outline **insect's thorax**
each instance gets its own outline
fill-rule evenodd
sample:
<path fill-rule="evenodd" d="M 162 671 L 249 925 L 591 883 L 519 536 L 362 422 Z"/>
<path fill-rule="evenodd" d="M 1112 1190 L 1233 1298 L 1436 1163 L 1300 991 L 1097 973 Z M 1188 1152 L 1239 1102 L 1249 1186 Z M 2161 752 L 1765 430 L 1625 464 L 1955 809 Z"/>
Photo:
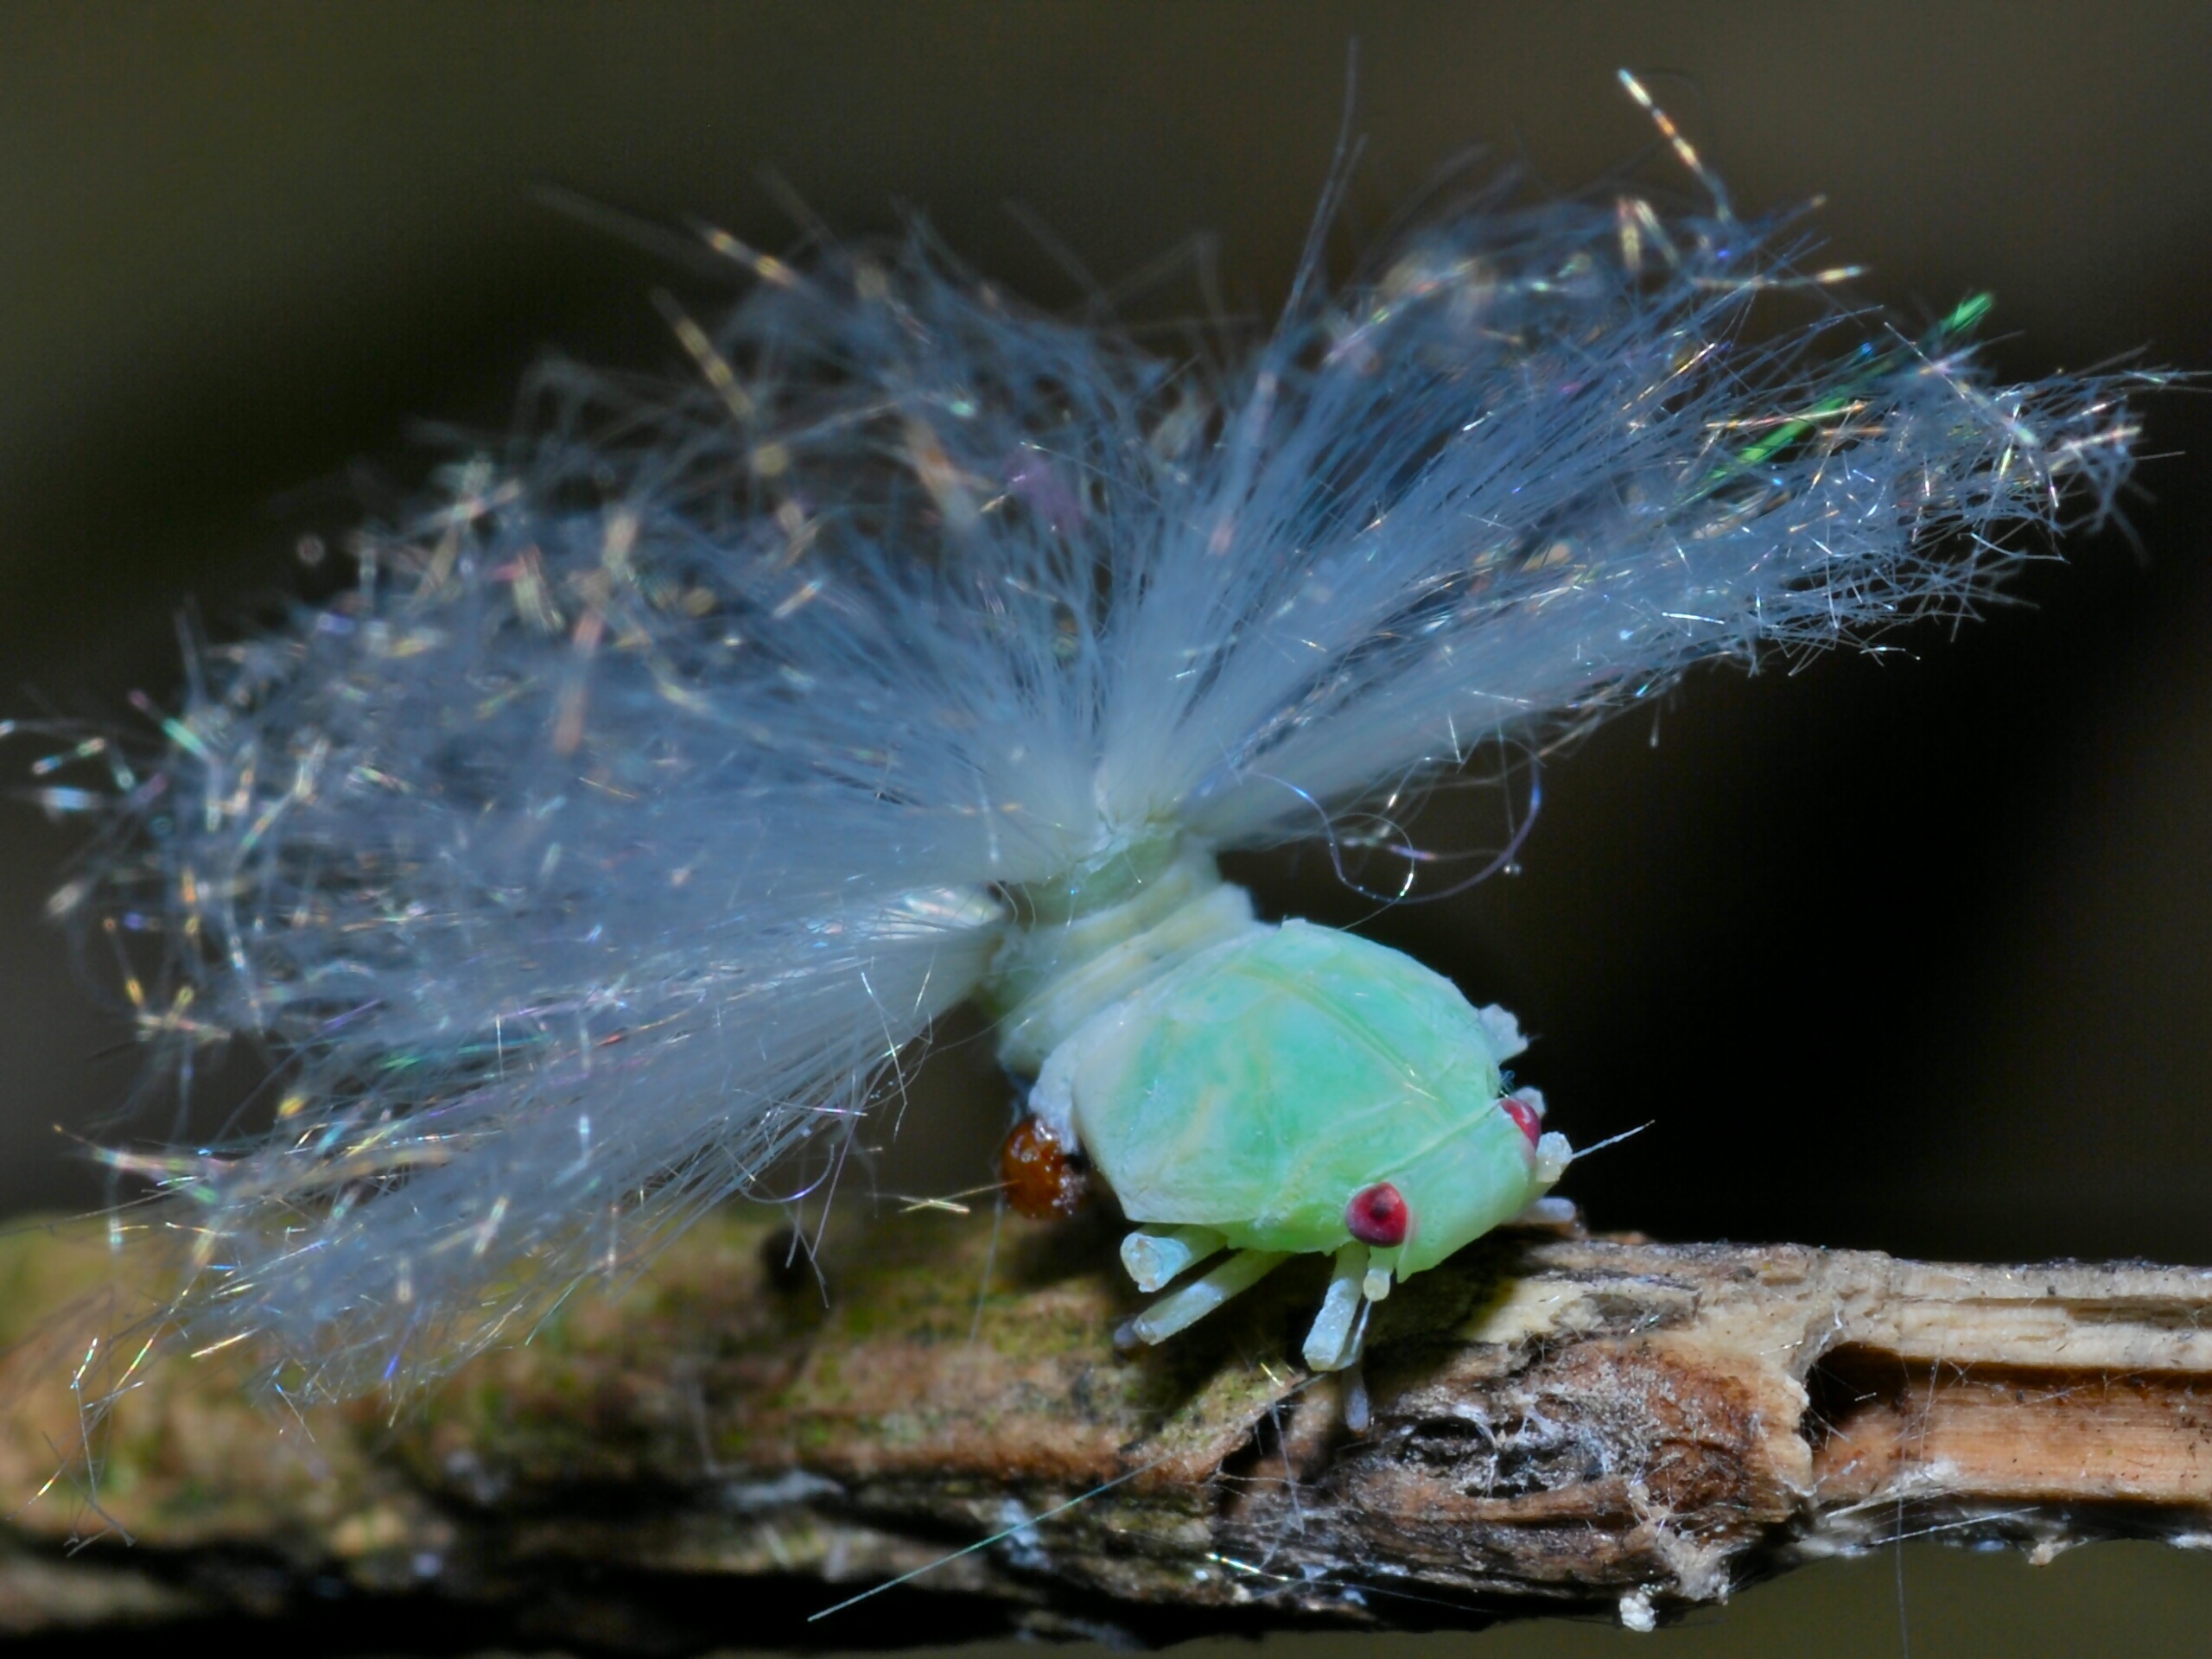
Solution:
<path fill-rule="evenodd" d="M 1209 851 L 1162 838 L 1139 842 L 1071 875 L 1064 883 L 1034 885 L 1010 896 L 1017 920 L 995 958 L 983 1001 L 999 1017 L 998 1057 L 1012 1071 L 1034 1077 L 1051 1054 L 1094 1016 L 1124 1004 L 1199 953 L 1233 939 L 1264 931 L 1245 890 L 1223 880 Z"/>

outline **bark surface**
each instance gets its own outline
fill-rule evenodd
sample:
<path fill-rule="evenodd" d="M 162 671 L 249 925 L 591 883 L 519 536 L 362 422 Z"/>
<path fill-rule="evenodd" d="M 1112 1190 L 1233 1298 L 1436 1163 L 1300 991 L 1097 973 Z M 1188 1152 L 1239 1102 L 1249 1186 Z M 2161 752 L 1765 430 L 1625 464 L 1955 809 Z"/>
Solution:
<path fill-rule="evenodd" d="M 1931 1529 L 2041 1551 L 2120 1535 L 2201 1543 L 2212 1522 L 2212 1272 L 2134 1265 L 1939 1266 L 1791 1246 L 1681 1245 L 1512 1230 L 1402 1286 L 1378 1309 L 1366 1369 L 1370 1427 L 1345 1427 L 1339 1378 L 1311 1379 L 1295 1357 L 1326 1263 L 1294 1263 L 1159 1352 L 1116 1356 L 1109 1333 L 1135 1307 L 1103 1228 L 922 1212 L 832 1237 L 814 1265 L 770 1213 L 734 1211 L 696 1228 L 621 1295 L 580 1298 L 527 1346 L 484 1357 L 423 1399 L 294 1414 L 241 1388 L 235 1354 L 155 1367 L 86 1442 L 70 1377 L 94 1337 L 128 1323 L 103 1234 L 35 1228 L 0 1241 L 0 1332 L 10 1341 L 0 1401 L 0 1488 L 16 1502 L 0 1541 L 0 1633 L 49 1633 L 215 1618 L 437 1644 L 545 1643 L 632 1652 L 729 1644 L 892 1645 L 1009 1630 L 1166 1638 L 1274 1624 L 1425 1628 L 1593 1607 L 1640 1625 L 1801 1561 Z M 811 1624 L 807 1616 L 901 1574 L 911 1582 Z"/>

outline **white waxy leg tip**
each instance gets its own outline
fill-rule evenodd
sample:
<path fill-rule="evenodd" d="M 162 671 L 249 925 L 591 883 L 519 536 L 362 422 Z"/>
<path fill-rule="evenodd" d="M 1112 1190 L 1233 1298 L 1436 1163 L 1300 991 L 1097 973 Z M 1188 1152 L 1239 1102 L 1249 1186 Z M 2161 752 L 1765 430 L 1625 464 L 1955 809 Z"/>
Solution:
<path fill-rule="evenodd" d="M 1363 1367 L 1356 1362 L 1340 1374 L 1342 1378 L 1340 1398 L 1345 1427 L 1356 1433 L 1365 1434 L 1371 1424 L 1371 1402 L 1365 1382 Z"/>
<path fill-rule="evenodd" d="M 1390 1272 L 1387 1268 L 1373 1268 L 1364 1274 L 1361 1290 L 1365 1300 L 1370 1302 L 1378 1302 L 1388 1298 L 1393 1280 Z"/>
<path fill-rule="evenodd" d="M 1318 1372 L 1338 1370 L 1355 1362 L 1358 1355 L 1357 1317 L 1363 1306 L 1361 1282 L 1367 1271 L 1368 1246 L 1355 1240 L 1336 1251 L 1331 1279 L 1321 1306 L 1304 1344 L 1303 1357 L 1309 1370 Z"/>
<path fill-rule="evenodd" d="M 1226 1243 L 1219 1233 L 1203 1226 L 1141 1228 L 1125 1236 L 1119 1250 L 1122 1263 L 1139 1290 L 1149 1293 L 1161 1289 L 1189 1267 L 1218 1252 Z"/>
<path fill-rule="evenodd" d="M 1513 1218 L 1516 1222 L 1535 1225 L 1563 1226 L 1573 1224 L 1578 1216 L 1573 1200 L 1560 1197 L 1546 1196 L 1534 1199 Z"/>
<path fill-rule="evenodd" d="M 1520 1030 L 1516 1015 L 1497 1005 L 1489 1005 L 1474 1010 L 1475 1016 L 1491 1048 L 1493 1059 L 1501 1065 L 1525 1052 L 1529 1044 Z"/>
<path fill-rule="evenodd" d="M 1547 1132 L 1539 1139 L 1535 1149 L 1535 1176 L 1540 1182 L 1548 1185 L 1557 1181 L 1565 1173 L 1575 1155 L 1567 1136 L 1556 1132 Z"/>

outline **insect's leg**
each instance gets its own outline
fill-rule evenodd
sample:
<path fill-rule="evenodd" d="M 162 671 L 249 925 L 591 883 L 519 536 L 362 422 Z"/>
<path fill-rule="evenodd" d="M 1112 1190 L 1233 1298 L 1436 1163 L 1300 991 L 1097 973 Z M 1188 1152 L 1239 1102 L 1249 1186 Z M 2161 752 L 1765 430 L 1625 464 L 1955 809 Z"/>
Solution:
<path fill-rule="evenodd" d="M 1226 1242 L 1220 1233 L 1200 1225 L 1166 1228 L 1140 1228 L 1126 1236 L 1119 1249 L 1122 1262 L 1139 1290 L 1148 1293 L 1160 1289 L 1191 1266 L 1223 1249 Z"/>
<path fill-rule="evenodd" d="M 1363 1367 L 1356 1361 L 1341 1373 L 1340 1398 L 1344 1425 L 1355 1433 L 1364 1434 L 1370 1427 L 1371 1418 L 1370 1402 L 1364 1378 Z"/>
<path fill-rule="evenodd" d="M 1180 1331 L 1253 1284 L 1287 1258 L 1285 1253 L 1242 1249 L 1192 1281 L 1160 1300 L 1116 1332 L 1116 1345 L 1154 1344 Z"/>
<path fill-rule="evenodd" d="M 1355 1240 L 1339 1248 L 1335 1255 L 1330 1281 L 1319 1312 L 1304 1344 L 1303 1357 L 1309 1369 L 1317 1372 L 1342 1370 L 1357 1359 L 1359 1350 L 1358 1337 L 1363 1323 L 1357 1318 L 1366 1304 L 1362 1286 L 1369 1268 L 1369 1246 Z"/>
<path fill-rule="evenodd" d="M 1570 1227 L 1577 1218 L 1576 1206 L 1572 1199 L 1553 1196 L 1544 1196 L 1532 1199 L 1525 1208 L 1512 1218 L 1513 1224 L 1530 1226 Z"/>

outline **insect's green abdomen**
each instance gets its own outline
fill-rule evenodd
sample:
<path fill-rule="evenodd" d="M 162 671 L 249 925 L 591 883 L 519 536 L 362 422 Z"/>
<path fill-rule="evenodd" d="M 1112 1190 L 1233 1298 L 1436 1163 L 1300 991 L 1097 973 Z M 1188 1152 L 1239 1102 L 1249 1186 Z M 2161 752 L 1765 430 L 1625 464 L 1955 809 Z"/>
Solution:
<path fill-rule="evenodd" d="M 1233 1246 L 1280 1252 L 1333 1251 L 1350 1241 L 1345 1206 L 1361 1190 L 1388 1181 L 1405 1198 L 1411 1222 L 1395 1263 L 1399 1276 L 1427 1268 L 1521 1211 L 1544 1189 L 1528 1138 L 1503 1109 L 1497 1016 L 1487 1022 L 1447 982 L 1391 949 L 1336 931 L 1295 921 L 1253 931 L 1184 963 L 1082 1032 L 1040 1080 L 1040 1094 L 1066 1090 L 1071 1127 L 1133 1221 L 1211 1227 Z"/>

